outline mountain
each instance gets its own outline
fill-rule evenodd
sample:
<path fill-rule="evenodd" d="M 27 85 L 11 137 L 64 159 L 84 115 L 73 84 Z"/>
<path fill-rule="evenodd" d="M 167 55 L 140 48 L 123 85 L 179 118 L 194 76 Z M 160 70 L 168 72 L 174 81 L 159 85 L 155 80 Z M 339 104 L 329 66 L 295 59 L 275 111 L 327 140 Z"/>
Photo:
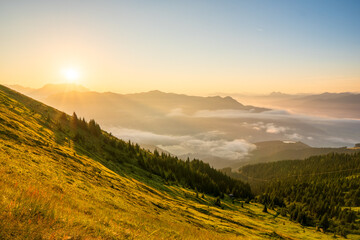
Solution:
<path fill-rule="evenodd" d="M 256 149 L 245 159 L 240 162 L 230 165 L 233 169 L 237 169 L 242 166 L 249 164 L 263 163 L 270 162 L 274 162 L 282 160 L 302 160 L 309 157 L 318 155 L 322 155 L 330 153 L 351 153 L 360 152 L 360 149 L 343 147 L 339 148 L 320 148 L 312 147 L 308 145 L 301 142 L 287 141 L 267 141 L 263 142 L 259 142 L 255 143 Z"/>
<path fill-rule="evenodd" d="M 62 93 L 54 94 L 50 94 L 46 101 L 49 103 L 58 105 L 61 99 L 65 99 L 66 103 L 62 103 L 64 107 L 69 108 L 73 100 L 77 100 L 80 101 L 89 99 L 94 102 L 103 107 L 114 107 L 106 105 L 112 103 L 122 111 L 129 113 L 136 112 L 143 112 L 143 114 L 153 114 L 157 115 L 162 114 L 192 114 L 201 110 L 211 110 L 230 109 L 259 112 L 263 111 L 268 109 L 245 106 L 230 97 L 221 97 L 217 96 L 213 97 L 201 97 L 170 93 L 166 93 L 158 91 L 150 91 L 150 92 L 131 94 L 118 94 L 109 92 L 105 93 L 97 93 L 93 92 L 89 93 L 74 92 L 66 94 Z"/>
<path fill-rule="evenodd" d="M 24 87 L 20 85 L 16 84 L 14 85 L 5 85 L 5 86 L 15 90 L 21 93 L 26 94 L 30 93 L 31 92 L 36 90 L 36 89 L 28 87 Z"/>
<path fill-rule="evenodd" d="M 360 94 L 344 92 L 345 93 L 322 93 L 322 94 L 299 97 L 288 99 L 286 104 L 292 106 L 291 109 L 298 109 L 302 111 L 306 111 L 312 114 L 316 113 L 320 115 L 326 115 L 334 117 L 353 118 L 360 119 L 360 107 L 358 103 L 360 102 Z M 276 102 L 277 104 L 281 104 L 280 102 Z"/>
<path fill-rule="evenodd" d="M 345 92 L 341 93 L 329 93 L 327 92 L 319 94 L 299 94 L 295 95 L 279 93 L 275 92 L 268 95 L 254 96 L 247 96 L 235 94 L 233 96 L 237 99 L 248 104 L 253 104 L 270 108 L 279 108 L 286 109 L 293 112 L 304 114 L 340 118 L 349 118 L 360 119 L 360 107 L 358 103 L 360 102 L 360 94 L 358 93 Z"/>
<path fill-rule="evenodd" d="M 142 119 L 148 118 L 172 116 L 183 116 L 187 114 L 192 114 L 198 111 L 205 110 L 213 110 L 230 109 L 257 112 L 268 110 L 264 108 L 258 108 L 251 106 L 245 106 L 230 97 L 208 97 L 190 96 L 182 94 L 167 93 L 159 91 L 154 91 L 132 94 L 121 94 L 109 92 L 102 93 L 89 91 L 84 87 L 80 85 L 70 84 L 47 84 L 41 88 L 23 92 L 23 88 L 14 85 L 16 91 L 18 88 L 20 92 L 36 99 L 41 100 L 50 105 L 60 109 L 70 114 L 75 111 L 83 116 L 87 118 L 96 118 L 100 122 L 104 124 L 116 125 L 130 125 L 129 123 L 134 122 L 132 117 L 143 124 Z M 128 116 L 129 121 L 124 124 L 121 120 L 124 115 Z M 120 119 L 119 124 L 113 119 Z"/>
<path fill-rule="evenodd" d="M 42 87 L 38 89 L 29 88 L 20 86 L 21 85 L 11 85 L 7 86 L 15 90 L 24 94 L 32 97 L 39 100 L 43 100 L 49 96 L 55 94 L 62 94 L 74 91 L 81 92 L 86 92 L 90 90 L 81 85 L 76 84 L 64 83 L 62 84 L 47 84 Z"/>
<path fill-rule="evenodd" d="M 136 144 L 123 141 L 102 130 L 94 120 L 87 121 L 75 115 L 71 116 L 0 85 L 0 239 L 201 239 L 269 239 L 273 238 L 294 239 L 331 239 L 330 235 L 315 232 L 313 228 L 304 228 L 279 215 L 275 218 L 276 212 L 263 213 L 261 204 L 250 202 L 240 202 L 242 198 L 250 198 L 247 185 L 224 175 L 198 160 L 184 162 L 165 154 L 153 153 L 142 149 Z M 213 195 L 218 190 L 229 194 L 228 189 L 239 190 L 233 194 L 240 197 L 233 200 L 225 193 L 223 200 Z"/>
<path fill-rule="evenodd" d="M 217 110 L 224 109 L 247 110 L 251 110 L 257 112 L 263 111 L 268 109 L 252 107 L 254 106 L 245 106 L 234 99 L 228 96 L 224 97 L 216 96 L 212 97 L 208 97 L 190 96 L 182 94 L 166 93 L 159 91 L 150 91 L 150 92 L 131 94 L 124 95 L 128 98 L 134 101 L 142 103 L 146 103 L 149 105 L 158 107 L 166 111 L 169 111 L 175 109 L 181 109 L 183 113 L 187 114 L 191 114 L 197 111 L 202 110 Z"/>
<path fill-rule="evenodd" d="M 258 108 L 251 106 L 245 106 L 229 96 L 225 97 L 216 96 L 212 97 L 207 97 L 191 96 L 183 94 L 167 93 L 156 90 L 147 92 L 131 94 L 120 94 L 109 92 L 102 93 L 92 92 L 83 86 L 75 84 L 47 84 L 38 89 L 27 88 L 19 85 L 9 85 L 9 87 L 31 97 L 37 99 L 46 100 L 49 102 L 58 104 L 59 98 L 68 100 L 70 101 L 76 99 L 96 98 L 97 101 L 110 101 L 112 100 L 123 106 L 126 105 L 131 107 L 138 106 L 154 106 L 155 110 L 160 110 L 168 113 L 170 111 L 176 109 L 181 109 L 183 113 L 190 114 L 200 110 L 216 110 L 223 109 L 250 110 L 256 112 L 260 112 L 269 109 Z M 121 101 L 127 101 L 123 105 Z M 70 104 L 70 103 L 67 102 L 63 105 Z"/>

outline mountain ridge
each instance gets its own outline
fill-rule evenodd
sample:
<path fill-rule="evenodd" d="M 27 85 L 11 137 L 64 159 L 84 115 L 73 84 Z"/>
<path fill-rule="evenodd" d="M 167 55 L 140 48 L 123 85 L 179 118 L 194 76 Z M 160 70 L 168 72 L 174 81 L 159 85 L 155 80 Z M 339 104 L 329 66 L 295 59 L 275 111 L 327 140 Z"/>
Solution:
<path fill-rule="evenodd" d="M 298 142 L 288 141 L 268 141 L 258 142 L 254 143 L 256 149 L 250 153 L 250 154 L 246 159 L 241 162 L 235 163 L 229 166 L 234 169 L 236 169 L 243 166 L 263 163 L 267 163 L 280 161 L 285 160 L 302 160 L 308 158 L 312 156 L 322 155 L 332 153 L 353 153 L 360 152 L 360 149 L 343 147 L 335 148 L 324 148 L 312 147 L 299 141 Z"/>

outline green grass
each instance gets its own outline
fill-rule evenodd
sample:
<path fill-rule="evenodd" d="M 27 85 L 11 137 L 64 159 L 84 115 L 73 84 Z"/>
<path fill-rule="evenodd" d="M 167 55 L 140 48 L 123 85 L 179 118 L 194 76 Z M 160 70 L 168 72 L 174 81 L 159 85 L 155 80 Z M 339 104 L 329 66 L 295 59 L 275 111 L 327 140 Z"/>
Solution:
<path fill-rule="evenodd" d="M 54 117 L 61 114 L 55 110 L 1 87 L 0 93 L 0 239 L 333 239 L 331 235 L 316 232 L 314 228 L 304 228 L 294 223 L 270 210 L 268 214 L 262 212 L 263 206 L 255 203 L 245 204 L 243 209 L 239 203 L 233 204 L 227 196 L 222 202 L 222 209 L 214 205 L 215 199 L 207 195 L 203 198 L 197 198 L 194 191 L 174 185 L 169 185 L 161 178 L 138 168 L 130 162 L 116 163 L 107 160 L 85 149 L 68 139 L 65 134 L 46 124 L 45 117 L 47 113 Z"/>

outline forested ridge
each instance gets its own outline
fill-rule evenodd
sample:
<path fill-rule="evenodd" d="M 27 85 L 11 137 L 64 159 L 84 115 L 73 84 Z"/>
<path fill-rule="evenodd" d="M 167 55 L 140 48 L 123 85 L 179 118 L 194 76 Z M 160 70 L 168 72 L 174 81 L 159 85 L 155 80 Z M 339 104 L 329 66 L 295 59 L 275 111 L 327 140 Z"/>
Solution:
<path fill-rule="evenodd" d="M 239 171 L 243 178 L 248 178 L 252 185 L 261 192 L 256 199 L 270 208 L 275 209 L 280 213 L 287 216 L 305 226 L 315 226 L 324 231 L 330 231 L 345 236 L 349 233 L 355 233 L 360 234 L 359 212 L 360 202 L 360 153 L 350 154 L 341 154 L 333 153 L 331 154 L 311 157 L 305 160 L 285 161 L 244 166 Z"/>
<path fill-rule="evenodd" d="M 144 157 L 141 153 L 137 156 L 139 164 L 141 167 L 153 173 L 161 176 L 169 181 L 179 183 L 184 186 L 187 186 L 193 189 L 216 196 L 225 194 L 232 194 L 237 198 L 248 199 L 253 197 L 250 187 L 250 185 L 234 179 L 224 174 L 213 168 L 208 164 L 196 159 L 184 161 L 164 153 L 160 154 L 155 150 L 153 155 Z"/>

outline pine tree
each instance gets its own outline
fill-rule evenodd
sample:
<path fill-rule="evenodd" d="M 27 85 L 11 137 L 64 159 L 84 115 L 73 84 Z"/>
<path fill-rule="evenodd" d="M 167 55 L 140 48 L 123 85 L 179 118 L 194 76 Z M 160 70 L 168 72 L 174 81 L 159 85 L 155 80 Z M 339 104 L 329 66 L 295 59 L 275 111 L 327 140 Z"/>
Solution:
<path fill-rule="evenodd" d="M 221 207 L 221 201 L 219 197 L 217 197 L 215 203 L 215 205 Z"/>
<path fill-rule="evenodd" d="M 77 128 L 78 124 L 78 118 L 75 112 L 73 112 L 73 114 L 71 118 L 71 126 L 75 128 Z"/>
<path fill-rule="evenodd" d="M 91 119 L 89 122 L 88 126 L 90 133 L 96 136 L 100 136 L 101 134 L 101 129 L 99 125 L 94 121 L 96 120 Z"/>
<path fill-rule="evenodd" d="M 267 207 L 265 203 L 263 210 L 261 210 L 263 211 L 261 212 L 268 213 Z"/>
<path fill-rule="evenodd" d="M 60 121 L 67 121 L 67 117 L 65 113 L 61 113 L 60 117 Z"/>
<path fill-rule="evenodd" d="M 319 222 L 320 227 L 322 227 L 325 232 L 329 227 L 330 224 L 329 223 L 328 216 L 326 212 L 321 219 L 320 224 Z"/>

